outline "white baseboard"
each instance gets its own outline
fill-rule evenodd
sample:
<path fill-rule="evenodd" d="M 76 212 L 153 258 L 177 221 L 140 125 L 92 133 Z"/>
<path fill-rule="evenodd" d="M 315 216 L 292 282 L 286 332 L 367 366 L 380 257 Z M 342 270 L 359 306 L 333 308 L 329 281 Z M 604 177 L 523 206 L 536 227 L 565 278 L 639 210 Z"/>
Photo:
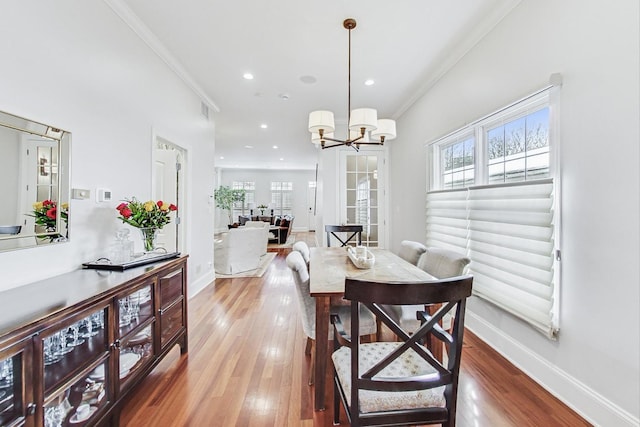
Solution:
<path fill-rule="evenodd" d="M 466 327 L 514 365 L 573 410 L 595 426 L 636 427 L 640 425 L 639 419 L 612 402 L 574 377 L 538 355 L 472 312 L 467 310 L 465 322 Z"/>
<path fill-rule="evenodd" d="M 211 272 L 207 273 L 197 280 L 188 284 L 188 288 L 187 290 L 188 296 L 188 300 L 194 297 L 211 283 L 215 280 L 215 273 L 212 269 Z"/>

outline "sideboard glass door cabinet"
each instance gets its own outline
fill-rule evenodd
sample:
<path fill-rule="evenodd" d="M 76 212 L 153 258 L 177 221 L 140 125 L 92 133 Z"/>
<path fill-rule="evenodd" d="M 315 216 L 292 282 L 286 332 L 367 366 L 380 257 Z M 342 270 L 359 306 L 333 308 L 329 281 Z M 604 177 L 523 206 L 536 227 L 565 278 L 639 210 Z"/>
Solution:
<path fill-rule="evenodd" d="M 80 270 L 12 290 L 0 292 L 0 426 L 58 427 L 69 426 L 118 425 L 120 410 L 126 396 L 160 361 L 178 343 L 182 354 L 187 353 L 186 255 L 176 259 L 121 272 Z"/>
<path fill-rule="evenodd" d="M 112 401 L 112 396 L 109 372 L 110 362 L 109 328 L 105 327 L 105 320 L 110 320 L 109 305 L 89 309 L 67 318 L 38 334 L 36 348 L 42 349 L 33 367 L 42 368 L 44 406 L 36 405 L 36 419 L 44 419 L 44 427 L 56 427 L 67 423 L 89 422 L 92 418 L 100 416 Z M 88 405 L 89 411 L 80 416 L 77 410 L 83 405 Z"/>
<path fill-rule="evenodd" d="M 27 368 L 32 365 L 32 347 L 30 341 L 25 342 L 20 342 L 12 346 L 0 350 L 0 425 L 4 426 L 23 425 L 29 425 L 27 422 L 27 413 L 31 412 L 35 409 L 33 405 L 33 390 L 25 386 L 32 383 L 31 370 Z"/>

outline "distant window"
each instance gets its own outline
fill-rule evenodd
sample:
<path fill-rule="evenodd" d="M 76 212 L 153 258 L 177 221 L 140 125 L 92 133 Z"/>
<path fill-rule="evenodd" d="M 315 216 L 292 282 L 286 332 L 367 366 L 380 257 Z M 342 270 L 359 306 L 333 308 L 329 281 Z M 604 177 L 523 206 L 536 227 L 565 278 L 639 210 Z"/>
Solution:
<path fill-rule="evenodd" d="M 292 206 L 293 184 L 292 182 L 283 182 L 271 181 L 271 201 L 275 215 L 292 215 Z"/>
<path fill-rule="evenodd" d="M 239 216 L 249 215 L 249 208 L 248 210 L 249 203 L 254 203 L 255 199 L 255 182 L 251 181 L 233 181 L 232 185 L 232 189 L 245 189 L 245 198 L 244 202 L 235 202 L 233 209 L 233 216 L 235 222 Z"/>

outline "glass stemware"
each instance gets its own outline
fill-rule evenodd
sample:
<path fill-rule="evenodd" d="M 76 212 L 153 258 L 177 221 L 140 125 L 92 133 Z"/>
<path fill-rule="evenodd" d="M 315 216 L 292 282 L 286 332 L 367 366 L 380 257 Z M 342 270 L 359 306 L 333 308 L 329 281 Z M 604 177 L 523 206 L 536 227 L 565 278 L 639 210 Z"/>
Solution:
<path fill-rule="evenodd" d="M 9 358 L 2 361 L 0 361 L 0 386 L 6 387 L 10 386 L 13 382 L 13 359 Z"/>
<path fill-rule="evenodd" d="M 61 427 L 63 421 L 66 415 L 65 409 L 59 405 L 55 405 L 57 406 L 53 406 L 45 408 L 45 427 Z"/>
<path fill-rule="evenodd" d="M 85 338 L 89 338 L 94 336 L 98 334 L 98 330 L 94 329 L 93 323 L 90 317 L 86 317 L 88 318 L 82 319 L 79 323 L 79 332 L 81 337 Z"/>
<path fill-rule="evenodd" d="M 80 337 L 79 331 L 80 327 L 79 322 L 77 322 L 70 326 L 67 330 L 66 336 L 67 340 L 67 345 L 73 347 L 83 344 L 86 341 Z"/>

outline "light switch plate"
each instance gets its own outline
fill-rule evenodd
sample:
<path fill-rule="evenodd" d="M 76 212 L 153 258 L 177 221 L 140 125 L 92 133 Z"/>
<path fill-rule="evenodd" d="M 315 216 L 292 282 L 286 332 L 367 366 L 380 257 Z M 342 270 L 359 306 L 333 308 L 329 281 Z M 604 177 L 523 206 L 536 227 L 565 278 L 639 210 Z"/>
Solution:
<path fill-rule="evenodd" d="M 74 189 L 76 188 L 72 189 L 72 199 L 84 200 L 90 198 L 90 190 L 86 189 Z"/>

